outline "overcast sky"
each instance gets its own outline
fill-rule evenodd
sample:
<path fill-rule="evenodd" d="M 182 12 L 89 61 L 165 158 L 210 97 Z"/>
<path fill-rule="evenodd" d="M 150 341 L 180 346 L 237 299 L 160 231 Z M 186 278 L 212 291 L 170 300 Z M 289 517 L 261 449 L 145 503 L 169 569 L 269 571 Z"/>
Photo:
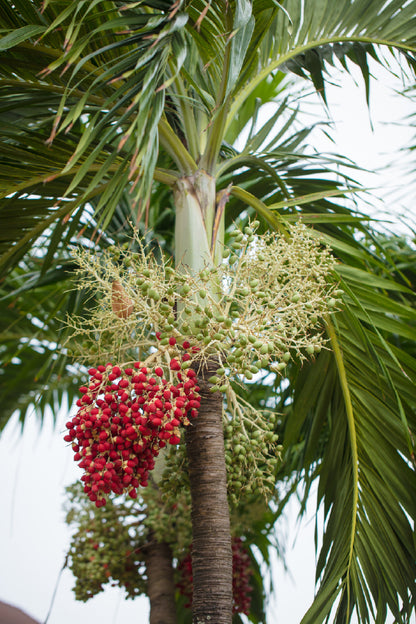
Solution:
<path fill-rule="evenodd" d="M 0 526 L 0 600 L 14 604 L 42 622 L 46 617 L 68 545 L 69 533 L 64 521 L 64 487 L 79 478 L 81 473 L 72 460 L 72 453 L 61 438 L 68 415 L 62 412 L 54 429 L 51 417 L 47 419 L 41 431 L 35 418 L 30 418 L 21 437 L 16 418 L 12 419 L 0 439 L 0 485 L 1 503 Z M 322 141 L 322 149 L 342 153 L 369 170 L 390 164 L 390 168 L 381 174 L 368 174 L 362 177 L 362 184 L 371 187 L 383 187 L 395 201 L 388 206 L 389 212 L 403 213 L 414 225 L 416 216 L 411 194 L 402 191 L 407 188 L 408 178 L 400 177 L 399 170 L 404 170 L 404 162 L 397 152 L 411 140 L 411 131 L 401 123 L 405 115 L 415 111 L 414 103 L 393 96 L 391 83 L 379 72 L 382 79 L 372 85 L 372 118 L 374 133 L 370 126 L 363 86 L 357 87 L 351 78 L 343 79 L 342 88 L 329 88 L 328 95 L 332 116 L 337 123 L 336 146 Z M 289 573 L 285 573 L 282 566 L 277 563 L 274 570 L 275 594 L 270 603 L 269 623 L 298 624 L 313 597 L 314 563 L 313 518 L 311 509 L 299 531 L 295 521 L 297 509 L 291 508 L 290 517 L 283 521 L 279 531 L 287 536 Z M 73 576 L 66 570 L 62 575 L 48 624 L 96 624 L 117 624 L 148 621 L 147 599 L 126 601 L 118 590 L 110 589 L 85 604 L 76 602 L 71 591 Z"/>

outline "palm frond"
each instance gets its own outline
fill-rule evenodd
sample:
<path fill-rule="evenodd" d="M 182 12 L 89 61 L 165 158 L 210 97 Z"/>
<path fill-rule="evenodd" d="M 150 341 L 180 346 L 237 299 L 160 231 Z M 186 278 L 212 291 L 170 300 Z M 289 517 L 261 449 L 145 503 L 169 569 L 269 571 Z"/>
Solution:
<path fill-rule="evenodd" d="M 318 592 L 313 604 L 301 622 L 306 624 L 326 621 L 335 609 L 335 623 L 349 622 L 355 611 L 359 622 L 384 622 L 388 607 L 399 623 L 406 622 L 415 607 L 415 547 L 412 535 L 416 490 L 414 440 L 416 425 L 416 408 L 414 400 L 414 385 L 416 377 L 416 360 L 408 348 L 416 323 L 412 292 L 402 281 L 392 280 L 387 263 L 381 276 L 382 258 L 376 263 L 367 255 L 367 274 L 362 270 L 351 271 L 341 263 L 339 270 L 345 292 L 343 309 L 335 317 L 335 326 L 327 325 L 333 351 L 320 354 L 314 363 L 299 372 L 294 388 L 294 402 L 288 418 L 284 436 L 289 455 L 302 446 L 300 462 L 307 482 L 319 477 L 318 502 L 324 509 L 323 539 L 317 567 Z"/>

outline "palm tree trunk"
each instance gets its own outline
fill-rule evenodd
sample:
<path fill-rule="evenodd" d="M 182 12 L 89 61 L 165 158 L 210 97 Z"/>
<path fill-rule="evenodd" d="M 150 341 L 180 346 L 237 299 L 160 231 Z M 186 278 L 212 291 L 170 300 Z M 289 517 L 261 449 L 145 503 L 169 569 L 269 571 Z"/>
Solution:
<path fill-rule="evenodd" d="M 218 365 L 211 360 L 198 374 L 201 396 L 201 405 L 197 417 L 187 429 L 186 437 L 192 504 L 193 547 L 192 554 L 193 586 L 193 624 L 232 624 L 232 559 L 229 510 L 228 505 L 222 417 L 222 393 L 212 394 L 209 390 L 208 378 L 213 375 Z"/>
<path fill-rule="evenodd" d="M 150 615 L 149 624 L 176 624 L 175 589 L 172 562 L 172 553 L 170 547 L 165 543 L 160 543 L 151 538 L 146 548 L 145 554 L 146 566 L 148 578 L 148 595 L 150 602 Z"/>
<path fill-rule="evenodd" d="M 192 510 L 193 553 L 192 557 L 193 577 L 193 624 L 232 624 L 232 557 L 222 417 L 223 407 L 221 393 L 210 393 L 208 380 L 215 372 L 218 367 L 214 354 L 213 359 L 201 365 L 197 371 L 202 401 L 197 417 L 187 429 L 186 442 L 189 466 Z M 185 266 L 195 274 L 208 265 L 215 265 L 219 260 L 223 235 L 223 219 L 217 215 L 215 178 L 200 169 L 194 175 L 179 181 L 175 190 L 176 223 L 175 228 L 175 248 L 176 264 Z M 219 285 L 211 284 L 211 292 L 214 296 Z"/>

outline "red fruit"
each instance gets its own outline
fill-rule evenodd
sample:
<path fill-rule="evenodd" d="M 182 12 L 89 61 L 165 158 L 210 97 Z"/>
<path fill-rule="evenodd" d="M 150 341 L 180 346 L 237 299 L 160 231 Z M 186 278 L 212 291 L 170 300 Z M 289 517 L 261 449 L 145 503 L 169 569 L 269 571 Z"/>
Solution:
<path fill-rule="evenodd" d="M 169 339 L 169 343 L 172 347 L 173 346 L 176 344 L 176 338 L 174 337 L 170 337 Z"/>
<path fill-rule="evenodd" d="M 189 349 L 190 345 L 191 346 L 189 341 L 185 340 L 187 341 L 184 341 L 182 346 L 183 346 L 184 349 Z"/>
<path fill-rule="evenodd" d="M 155 370 L 155 374 L 160 377 L 163 377 L 163 369 L 161 367 L 157 367 Z"/>
<path fill-rule="evenodd" d="M 170 369 L 176 371 L 177 371 L 181 370 L 181 366 L 179 362 L 175 358 L 170 361 Z"/>
<path fill-rule="evenodd" d="M 116 376 L 120 376 L 122 371 L 121 370 L 119 366 L 114 366 L 112 369 L 113 374 L 118 375 Z"/>

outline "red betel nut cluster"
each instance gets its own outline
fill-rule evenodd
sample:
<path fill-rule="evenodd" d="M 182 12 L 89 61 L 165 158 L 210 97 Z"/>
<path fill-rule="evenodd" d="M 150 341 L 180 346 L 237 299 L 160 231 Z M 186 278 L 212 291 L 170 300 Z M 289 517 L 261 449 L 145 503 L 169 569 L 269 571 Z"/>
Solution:
<path fill-rule="evenodd" d="M 154 468 L 154 459 L 167 442 L 174 445 L 180 442 L 179 425 L 189 425 L 189 417 L 194 418 L 200 405 L 200 398 L 195 371 L 191 369 L 182 370 L 181 360 L 186 363 L 189 359 L 186 349 L 190 343 L 184 343 L 185 354 L 171 358 L 169 366 L 174 383 L 165 379 L 163 369 L 159 366 L 152 371 L 138 361 L 131 367 L 122 368 L 109 364 L 89 369 L 90 380 L 88 385 L 80 388 L 82 396 L 77 402 L 79 409 L 73 419 L 66 424 L 69 433 L 63 438 L 72 444 L 74 459 L 85 472 L 81 479 L 84 483 L 84 490 L 97 507 L 105 505 L 107 496 L 111 491 L 118 495 L 126 491 L 134 499 L 137 495 L 137 487 L 147 485 L 149 472 Z"/>

